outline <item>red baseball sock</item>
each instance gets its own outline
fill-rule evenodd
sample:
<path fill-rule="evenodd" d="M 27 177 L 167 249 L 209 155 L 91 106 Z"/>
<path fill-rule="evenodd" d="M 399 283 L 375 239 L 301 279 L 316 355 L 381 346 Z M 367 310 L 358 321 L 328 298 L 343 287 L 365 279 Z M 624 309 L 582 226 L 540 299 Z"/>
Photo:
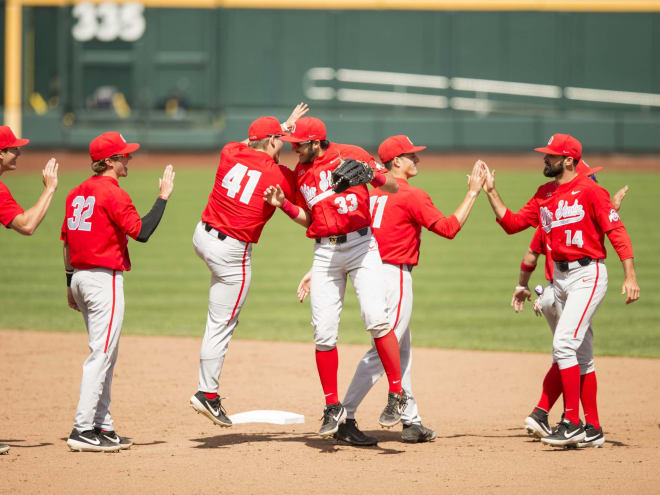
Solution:
<path fill-rule="evenodd" d="M 316 358 L 317 367 L 320 379 L 325 396 L 326 405 L 331 404 L 339 403 L 338 394 L 337 376 L 338 370 L 338 352 L 336 347 L 329 351 L 321 351 L 317 349 L 315 354 Z"/>
<path fill-rule="evenodd" d="M 204 392 L 205 397 L 209 400 L 211 400 L 215 399 L 218 395 L 217 393 L 208 393 Z"/>
<path fill-rule="evenodd" d="M 579 421 L 580 381 L 580 374 L 579 365 L 575 365 L 565 369 L 560 369 L 560 372 L 562 384 L 565 403 L 565 418 L 577 425 Z"/>
<path fill-rule="evenodd" d="M 593 425 L 596 430 L 600 428 L 597 406 L 597 381 L 595 372 L 591 372 L 580 377 L 581 381 L 581 400 L 585 418 L 585 422 Z"/>
<path fill-rule="evenodd" d="M 389 391 L 398 394 L 402 394 L 401 375 L 401 370 L 398 340 L 393 329 L 384 336 L 374 339 L 376 349 L 384 368 L 389 384 Z"/>
<path fill-rule="evenodd" d="M 537 406 L 539 408 L 549 412 L 552 407 L 561 394 L 562 392 L 562 384 L 560 372 L 557 363 L 553 363 L 543 379 L 542 394 Z"/>

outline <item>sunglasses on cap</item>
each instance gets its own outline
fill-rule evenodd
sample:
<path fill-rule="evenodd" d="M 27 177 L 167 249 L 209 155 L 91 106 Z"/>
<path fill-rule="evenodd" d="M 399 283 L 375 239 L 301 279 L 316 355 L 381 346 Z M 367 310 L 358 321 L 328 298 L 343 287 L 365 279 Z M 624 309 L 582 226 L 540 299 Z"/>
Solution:
<path fill-rule="evenodd" d="M 309 140 L 307 141 L 305 141 L 297 143 L 293 142 L 291 143 L 293 148 L 296 149 L 302 146 L 305 146 L 311 143 L 313 141 Z"/>

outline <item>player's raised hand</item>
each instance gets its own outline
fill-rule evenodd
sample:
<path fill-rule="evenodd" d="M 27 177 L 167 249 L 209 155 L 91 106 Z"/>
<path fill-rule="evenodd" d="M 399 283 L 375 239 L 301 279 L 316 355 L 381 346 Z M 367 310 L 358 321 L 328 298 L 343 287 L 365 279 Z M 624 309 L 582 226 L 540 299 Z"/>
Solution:
<path fill-rule="evenodd" d="M 481 160 L 477 160 L 474 165 L 471 173 L 468 177 L 468 190 L 473 193 L 478 194 L 481 190 L 485 181 L 486 177 L 483 165 L 486 165 Z"/>
<path fill-rule="evenodd" d="M 285 123 L 288 129 L 291 129 L 297 120 L 306 114 L 309 110 L 309 106 L 305 103 L 301 101 L 294 109 L 289 117 Z"/>
<path fill-rule="evenodd" d="M 303 277 L 300 282 L 297 291 L 297 295 L 299 300 L 302 304 L 310 292 L 311 276 L 311 269 Z"/>
<path fill-rule="evenodd" d="M 80 312 L 80 310 L 72 294 L 72 291 L 70 287 L 67 287 L 67 299 L 68 305 L 70 308 Z"/>
<path fill-rule="evenodd" d="M 640 288 L 635 278 L 626 278 L 622 286 L 622 290 L 621 294 L 626 295 L 625 304 L 629 304 L 634 302 L 639 299 L 640 295 Z"/>
<path fill-rule="evenodd" d="M 48 189 L 55 191 L 58 185 L 58 176 L 57 176 L 59 165 L 55 158 L 51 157 L 42 171 L 42 178 L 44 186 Z"/>
<path fill-rule="evenodd" d="M 485 162 L 481 161 L 482 165 L 485 175 L 485 180 L 483 186 L 484 192 L 488 193 L 492 192 L 495 188 L 495 170 L 490 171 L 490 170 Z"/>
<path fill-rule="evenodd" d="M 275 207 L 280 207 L 284 204 L 285 196 L 283 190 L 278 183 L 276 186 L 270 186 L 264 191 L 263 196 L 263 200 L 269 204 Z"/>
<path fill-rule="evenodd" d="M 159 196 L 163 199 L 168 200 L 172 192 L 173 192 L 174 184 L 175 173 L 171 164 L 168 164 L 165 169 L 162 178 L 159 179 L 159 188 L 160 192 Z"/>
<path fill-rule="evenodd" d="M 618 211 L 620 210 L 622 201 L 623 201 L 629 188 L 627 184 L 616 193 L 615 193 L 612 199 L 612 203 L 615 209 Z"/>
<path fill-rule="evenodd" d="M 511 300 L 511 305 L 516 313 L 522 311 L 524 307 L 524 303 L 526 300 L 531 301 L 531 293 L 529 289 L 525 287 L 516 287 Z"/>

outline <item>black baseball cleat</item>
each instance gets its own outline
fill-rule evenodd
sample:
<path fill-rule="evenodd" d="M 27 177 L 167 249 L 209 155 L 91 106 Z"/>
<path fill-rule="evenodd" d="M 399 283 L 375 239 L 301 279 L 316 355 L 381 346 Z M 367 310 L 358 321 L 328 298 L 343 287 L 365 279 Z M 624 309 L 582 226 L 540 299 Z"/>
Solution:
<path fill-rule="evenodd" d="M 72 451 L 85 452 L 117 452 L 122 448 L 117 444 L 110 441 L 105 438 L 100 436 L 92 429 L 79 432 L 74 428 L 67 440 L 67 444 Z"/>
<path fill-rule="evenodd" d="M 548 423 L 548 413 L 540 408 L 536 407 L 532 413 L 525 419 L 524 426 L 528 433 L 533 436 L 540 439 L 548 436 L 552 434 L 552 431 Z"/>
<path fill-rule="evenodd" d="M 578 424 L 573 423 L 565 417 L 558 425 L 551 435 L 540 439 L 542 443 L 555 447 L 563 447 L 575 445 L 585 440 L 585 430 L 581 420 Z"/>
<path fill-rule="evenodd" d="M 10 446 L 5 444 L 0 444 L 0 454 L 5 454 L 9 452 L 10 448 Z"/>
<path fill-rule="evenodd" d="M 420 443 L 433 441 L 437 437 L 437 432 L 424 426 L 420 423 L 414 423 L 408 425 L 404 424 L 402 431 L 402 441 L 406 443 Z"/>
<path fill-rule="evenodd" d="M 379 423 L 382 427 L 391 428 L 400 422 L 401 416 L 407 405 L 407 394 L 403 391 L 399 394 L 388 392 L 388 401 L 386 406 L 380 416 Z"/>
<path fill-rule="evenodd" d="M 365 435 L 359 428 L 355 419 L 346 419 L 345 423 L 340 424 L 337 431 L 334 435 L 334 438 L 339 441 L 347 443 L 353 446 L 376 446 L 378 441 L 377 438 Z"/>
<path fill-rule="evenodd" d="M 602 428 L 597 429 L 591 424 L 587 423 L 585 426 L 585 436 L 583 441 L 578 443 L 576 447 L 583 448 L 597 448 L 601 446 L 605 443 L 605 439 Z"/>
<path fill-rule="evenodd" d="M 325 406 L 322 421 L 322 425 L 320 429 L 319 434 L 323 437 L 331 436 L 338 431 L 340 424 L 344 423 L 346 419 L 346 411 L 342 404 L 339 401 L 338 403 L 330 404 Z"/>
<path fill-rule="evenodd" d="M 209 418 L 214 423 L 223 427 L 231 427 L 233 423 L 229 418 L 221 404 L 221 400 L 220 395 L 213 399 L 207 399 L 204 392 L 199 391 L 190 398 L 190 406 L 199 413 L 203 414 Z"/>
<path fill-rule="evenodd" d="M 129 438 L 120 436 L 114 431 L 105 431 L 98 427 L 95 427 L 94 430 L 99 437 L 104 438 L 114 444 L 119 445 L 120 449 L 123 450 L 129 449 L 133 445 L 133 441 Z"/>

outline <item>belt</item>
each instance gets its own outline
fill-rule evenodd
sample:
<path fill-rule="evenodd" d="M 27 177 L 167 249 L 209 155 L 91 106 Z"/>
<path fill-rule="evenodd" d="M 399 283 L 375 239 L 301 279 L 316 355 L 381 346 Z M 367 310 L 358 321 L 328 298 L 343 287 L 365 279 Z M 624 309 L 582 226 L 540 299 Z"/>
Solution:
<path fill-rule="evenodd" d="M 208 223 L 204 223 L 204 227 L 205 231 L 211 233 L 215 236 L 215 234 L 220 241 L 225 240 L 228 236 L 222 232 L 216 229 L 209 224 Z"/>
<path fill-rule="evenodd" d="M 558 269 L 563 272 L 580 267 L 587 266 L 593 262 L 599 262 L 603 260 L 595 260 L 589 257 L 585 257 L 574 261 L 554 261 Z"/>
<path fill-rule="evenodd" d="M 389 264 L 402 269 L 406 271 L 411 272 L 413 271 L 414 265 L 408 264 L 392 263 L 384 261 L 382 262 L 385 264 Z"/>
<path fill-rule="evenodd" d="M 348 241 L 348 236 L 354 232 L 352 232 L 348 234 L 343 234 L 335 236 L 331 236 L 320 238 L 315 239 L 316 243 L 322 243 L 325 239 L 330 244 L 342 244 Z M 356 231 L 360 236 L 365 236 L 369 231 L 369 227 L 365 227 Z"/>

